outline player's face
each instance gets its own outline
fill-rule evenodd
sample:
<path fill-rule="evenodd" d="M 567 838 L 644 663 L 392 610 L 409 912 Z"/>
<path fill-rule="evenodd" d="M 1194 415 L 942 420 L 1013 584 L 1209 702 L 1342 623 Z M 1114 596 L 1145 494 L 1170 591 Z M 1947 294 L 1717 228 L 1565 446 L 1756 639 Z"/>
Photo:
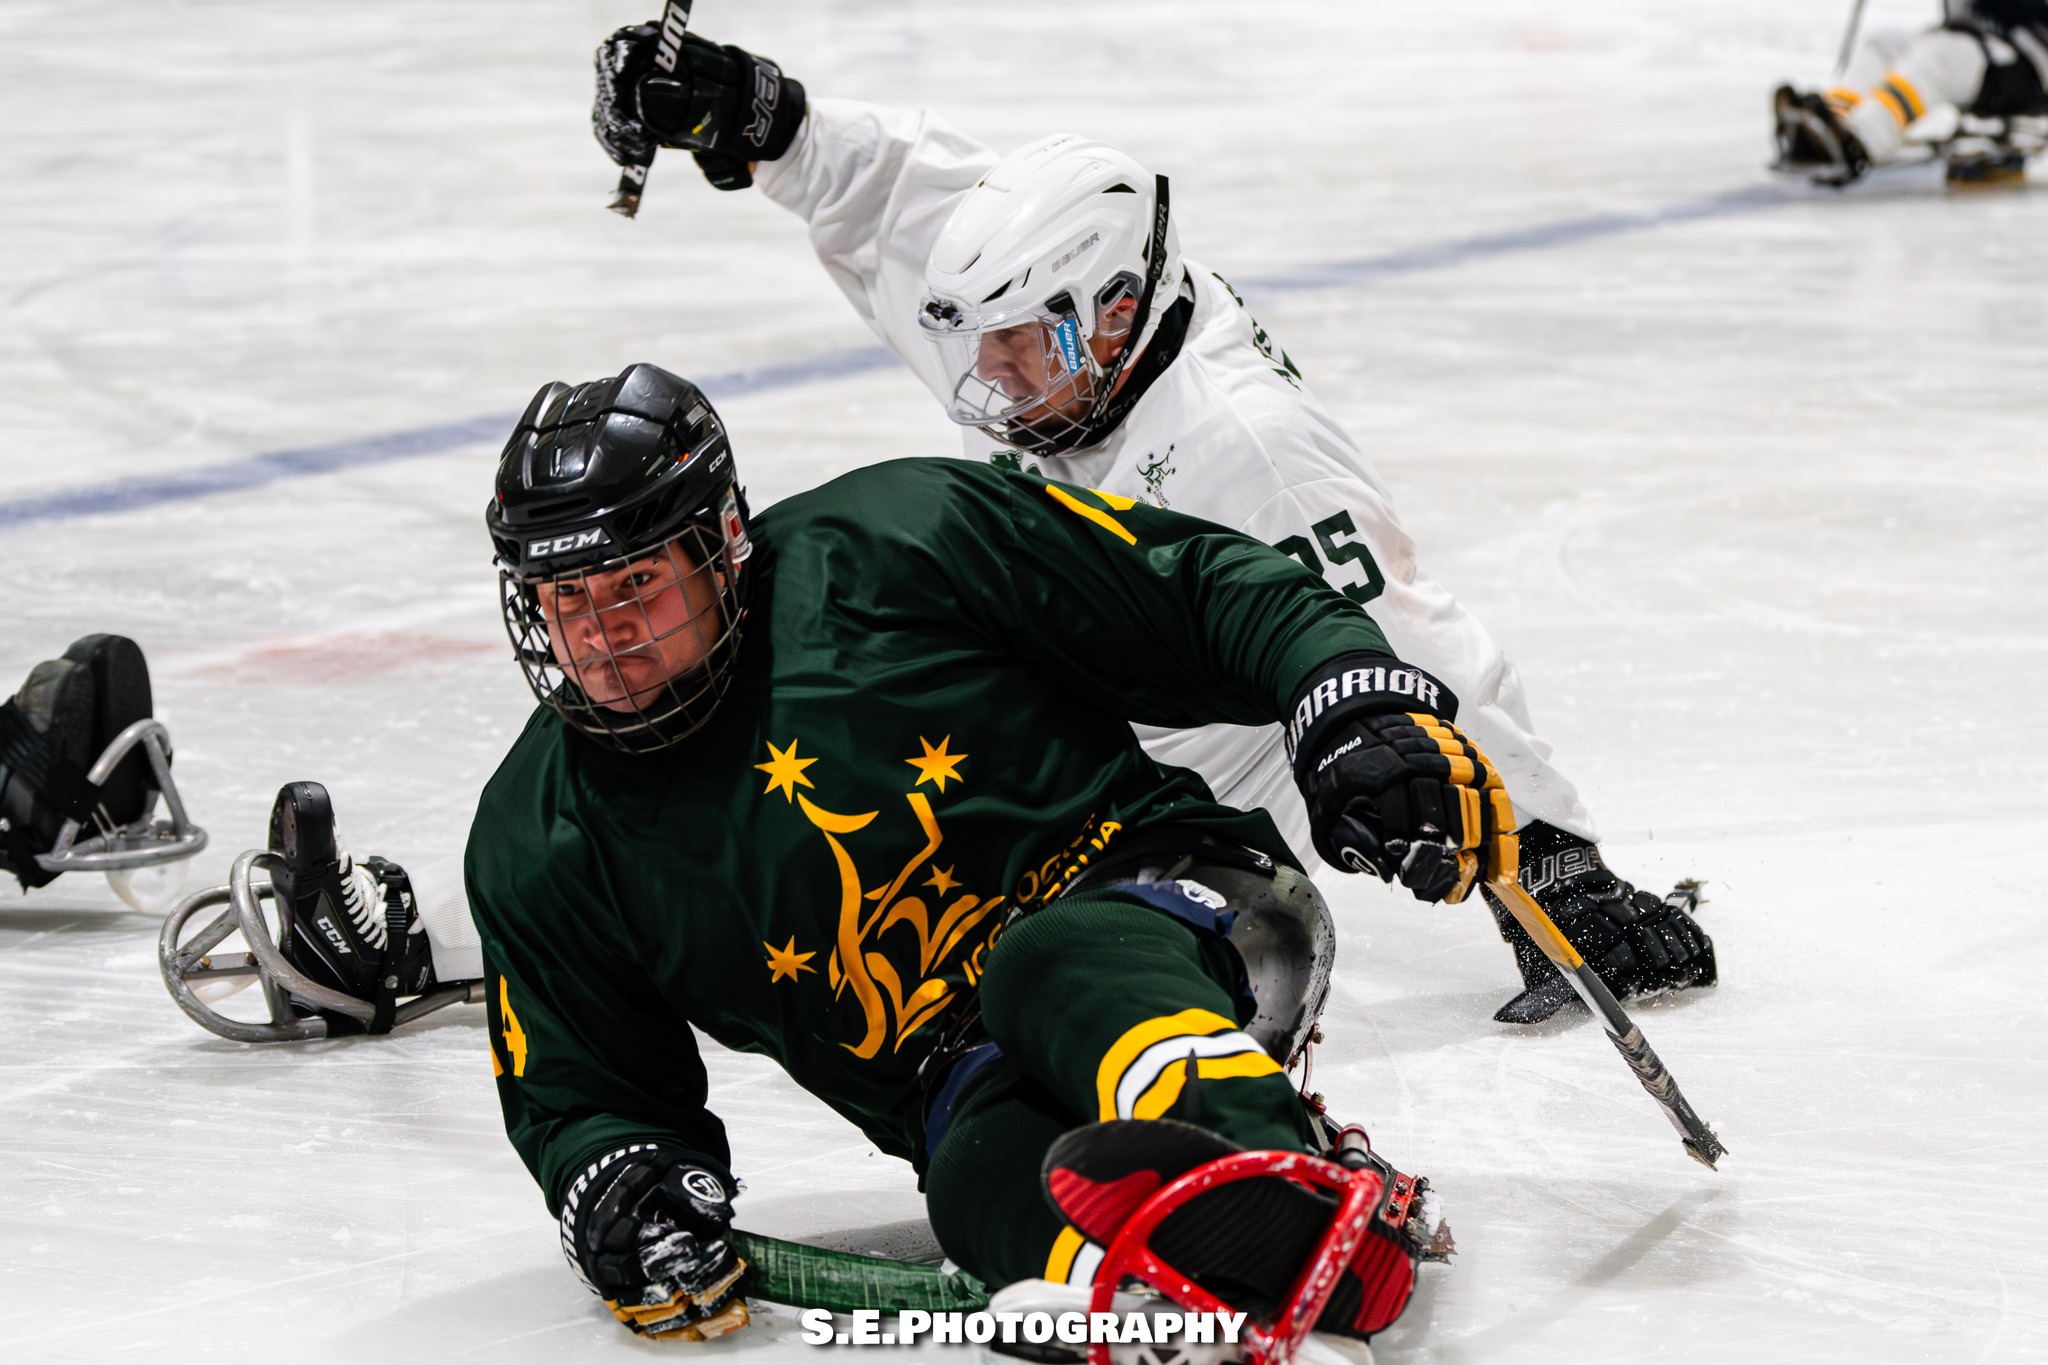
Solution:
<path fill-rule="evenodd" d="M 1035 321 L 984 333 L 979 340 L 976 375 L 1015 402 L 1043 394 L 1043 401 L 1015 415 L 1014 420 L 1026 425 L 1054 414 L 1073 420 L 1081 419 L 1094 397 L 1092 377 L 1084 373 L 1066 374 L 1049 323 Z M 1120 350 L 1136 305 L 1128 300 L 1120 302 L 1103 320 L 1103 325 L 1087 344 L 1098 370 L 1108 367 Z"/>
<path fill-rule="evenodd" d="M 1045 393 L 1052 404 L 1057 405 L 1062 395 L 1047 393 L 1055 374 L 1065 369 L 1057 360 L 1048 325 L 1036 320 L 983 334 L 979 341 L 976 375 L 1015 402 Z M 1062 389 L 1072 389 L 1072 379 L 1060 374 Z"/>
<path fill-rule="evenodd" d="M 642 709 L 670 682 L 698 667 L 714 648 L 723 627 L 712 570 L 698 564 L 674 541 L 658 551 L 616 569 L 572 575 L 541 584 L 537 589 L 554 656 L 593 703 L 618 712 Z"/>

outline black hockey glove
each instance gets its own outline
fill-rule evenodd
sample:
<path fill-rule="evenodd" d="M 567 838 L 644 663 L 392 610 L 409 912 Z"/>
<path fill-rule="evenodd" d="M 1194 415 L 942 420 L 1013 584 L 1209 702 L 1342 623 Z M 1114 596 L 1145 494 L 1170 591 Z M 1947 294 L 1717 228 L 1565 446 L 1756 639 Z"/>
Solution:
<path fill-rule="evenodd" d="M 1319 856 L 1334 866 L 1396 880 L 1425 902 L 1461 902 L 1478 880 L 1514 874 L 1516 859 L 1512 809 L 1499 777 L 1481 751 L 1450 723 L 1457 699 L 1434 677 L 1388 656 L 1358 653 L 1333 658 L 1308 677 L 1293 701 L 1287 735 L 1297 783 L 1308 805 L 1312 835 Z"/>
<path fill-rule="evenodd" d="M 721 190 L 740 190 L 753 184 L 749 162 L 778 160 L 787 152 L 803 121 L 807 105 L 803 84 L 784 76 L 776 63 L 734 46 L 721 46 L 686 32 L 673 73 L 660 70 L 655 60 L 661 31 L 652 23 L 619 29 L 597 50 L 597 101 L 592 115 L 598 139 L 619 165 L 646 164 L 655 145 L 690 149 L 710 184 Z"/>
<path fill-rule="evenodd" d="M 659 31 L 656 24 L 644 24 L 619 28 L 595 51 L 596 95 L 592 111 L 593 133 L 612 161 L 622 167 L 651 165 L 658 143 L 639 117 L 636 93 L 639 80 L 653 69 L 653 58 Z"/>
<path fill-rule="evenodd" d="M 700 1155 L 655 1144 L 633 1144 L 594 1160 L 572 1183 L 564 1200 L 559 1223 L 564 1252 L 583 1281 L 602 1297 L 617 1317 L 637 1334 L 705 1341 L 747 1325 L 749 1313 L 734 1289 L 746 1267 L 726 1238 L 732 1218 L 732 1177 Z"/>
<path fill-rule="evenodd" d="M 1533 821 L 1520 832 L 1521 883 L 1618 998 L 1716 983 L 1717 969 L 1713 943 L 1690 913 L 1698 904 L 1698 883 L 1684 883 L 1662 899 L 1617 877 L 1604 864 L 1596 845 L 1540 821 Z M 1551 1016 L 1576 994 L 1510 913 L 1493 907 L 1503 937 L 1515 951 L 1526 989 L 1493 1016 L 1500 1022 L 1536 1023 Z"/>

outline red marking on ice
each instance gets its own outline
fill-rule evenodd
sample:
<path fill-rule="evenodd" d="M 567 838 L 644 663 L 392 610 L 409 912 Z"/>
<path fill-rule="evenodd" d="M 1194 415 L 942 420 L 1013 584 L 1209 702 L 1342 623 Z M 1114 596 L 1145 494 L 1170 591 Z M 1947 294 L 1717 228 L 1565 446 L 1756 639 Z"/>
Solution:
<path fill-rule="evenodd" d="M 274 637 L 252 642 L 231 654 L 211 658 L 174 671 L 179 676 L 222 683 L 306 685 L 350 681 L 387 674 L 419 665 L 503 652 L 506 644 L 439 635 L 397 632 L 335 632 L 326 634 Z"/>

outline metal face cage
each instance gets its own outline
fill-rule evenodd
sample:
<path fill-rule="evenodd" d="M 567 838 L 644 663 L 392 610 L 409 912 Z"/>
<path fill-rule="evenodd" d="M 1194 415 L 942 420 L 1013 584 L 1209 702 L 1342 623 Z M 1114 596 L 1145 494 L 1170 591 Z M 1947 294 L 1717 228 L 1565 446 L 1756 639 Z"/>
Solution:
<path fill-rule="evenodd" d="M 621 752 L 650 752 L 670 746 L 703 727 L 730 684 L 744 616 L 742 564 L 751 549 L 734 498 L 729 494 L 716 514 L 689 522 L 676 537 L 646 550 L 554 574 L 522 576 L 500 561 L 501 604 L 509 637 L 529 686 L 539 700 L 580 731 Z"/>
<path fill-rule="evenodd" d="M 1049 436 L 1062 426 L 1075 425 L 1093 403 L 1100 374 L 1074 311 L 1047 308 L 991 319 L 975 319 L 942 300 L 927 300 L 920 322 L 949 374 L 956 376 L 947 414 L 959 425 L 992 428 L 999 437 L 1019 429 Z"/>

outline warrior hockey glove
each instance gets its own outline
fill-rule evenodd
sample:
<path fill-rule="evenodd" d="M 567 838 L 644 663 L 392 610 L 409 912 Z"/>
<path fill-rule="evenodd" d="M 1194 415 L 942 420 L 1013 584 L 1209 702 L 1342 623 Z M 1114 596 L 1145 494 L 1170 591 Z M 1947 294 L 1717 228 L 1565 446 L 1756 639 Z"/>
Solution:
<path fill-rule="evenodd" d="M 735 1289 L 746 1267 L 726 1238 L 732 1218 L 732 1177 L 697 1154 L 653 1144 L 632 1144 L 595 1160 L 570 1184 L 559 1221 L 563 1251 L 579 1275 L 634 1333 L 701 1341 L 724 1335 L 748 1324 L 748 1311 Z"/>
<path fill-rule="evenodd" d="M 592 115 L 598 138 L 619 165 L 646 164 L 654 144 L 691 150 L 710 184 L 721 190 L 743 190 L 753 183 L 748 163 L 777 160 L 787 152 L 803 121 L 807 103 L 802 83 L 785 77 L 775 63 L 736 46 L 721 46 L 685 33 L 674 72 L 660 71 L 655 60 L 660 33 L 655 24 L 618 29 L 597 51 L 597 101 Z"/>
<path fill-rule="evenodd" d="M 1521 883 L 1618 998 L 1714 984 L 1718 975 L 1713 942 L 1690 914 L 1698 899 L 1697 883 L 1683 884 L 1664 899 L 1637 889 L 1608 870 L 1594 844 L 1537 820 L 1520 831 Z M 1496 906 L 1493 911 L 1503 937 L 1515 951 L 1526 989 L 1494 1014 L 1498 1022 L 1541 1023 L 1576 995 L 1511 914 Z"/>
<path fill-rule="evenodd" d="M 1501 780 L 1483 754 L 1445 718 L 1456 713 L 1456 698 L 1431 675 L 1384 655 L 1339 655 L 1312 673 L 1294 698 L 1287 734 L 1297 782 L 1308 805 L 1312 836 L 1319 856 L 1334 866 L 1398 881 L 1424 902 L 1461 902 L 1479 879 L 1515 874 L 1514 816 Z"/>

